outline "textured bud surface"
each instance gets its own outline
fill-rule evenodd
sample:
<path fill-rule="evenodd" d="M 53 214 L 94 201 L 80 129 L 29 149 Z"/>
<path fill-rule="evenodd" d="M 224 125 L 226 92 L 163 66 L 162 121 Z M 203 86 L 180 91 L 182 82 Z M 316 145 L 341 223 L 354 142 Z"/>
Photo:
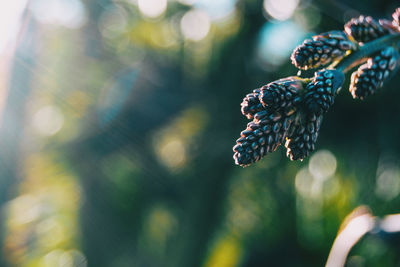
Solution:
<path fill-rule="evenodd" d="M 292 63 L 298 68 L 308 70 L 306 69 L 316 68 L 330 63 L 335 60 L 339 60 L 345 56 L 347 52 L 355 49 L 355 45 L 344 32 L 340 31 L 332 31 L 319 35 L 313 36 L 311 41 L 310 39 L 304 41 L 302 45 L 301 45 L 296 48 L 291 56 Z"/>
<path fill-rule="evenodd" d="M 360 17 L 351 19 L 345 26 L 345 30 L 347 34 L 352 36 L 356 41 L 365 43 L 378 38 L 385 35 L 389 34 L 389 30 L 381 26 L 376 20 L 369 16 L 366 17 L 361 15 Z"/>
<path fill-rule="evenodd" d="M 259 97 L 261 88 L 257 89 L 253 90 L 253 92 L 246 95 L 241 104 L 241 110 L 242 114 L 246 116 L 248 119 L 252 119 L 255 113 L 256 113 L 265 109 L 259 100 Z"/>
<path fill-rule="evenodd" d="M 259 99 L 263 106 L 275 111 L 284 111 L 284 113 L 290 113 L 294 108 L 298 95 L 299 90 L 303 89 L 303 81 L 297 78 L 291 77 L 283 79 L 272 82 L 267 85 L 263 86 L 260 91 Z"/>
<path fill-rule="evenodd" d="M 292 160 L 302 160 L 308 156 L 315 148 L 315 143 L 316 143 L 320 127 L 322 120 L 322 116 L 318 116 L 314 114 L 310 114 L 305 119 L 304 117 L 302 122 L 293 124 L 291 131 L 292 133 L 289 135 L 285 145 L 287 149 L 287 156 Z"/>
<path fill-rule="evenodd" d="M 333 105 L 335 97 L 337 93 L 340 89 L 344 81 L 344 75 L 342 72 L 335 70 L 322 70 L 317 72 L 316 72 L 312 82 L 309 83 L 306 88 L 306 92 L 304 96 L 304 102 L 307 109 L 310 112 L 318 115 L 328 111 L 329 108 Z"/>
<path fill-rule="evenodd" d="M 246 130 L 241 132 L 241 137 L 236 140 L 236 144 L 233 148 L 234 154 L 233 158 L 234 158 L 236 164 L 242 166 L 246 166 L 259 160 L 268 153 L 273 151 L 285 140 L 288 131 L 293 120 L 293 116 L 282 116 L 278 113 L 270 114 L 265 111 L 261 111 L 262 114 L 256 113 L 254 121 L 248 123 Z"/>
<path fill-rule="evenodd" d="M 368 62 L 360 66 L 358 70 L 353 73 L 351 79 L 350 91 L 353 97 L 354 98 L 358 98 L 362 100 L 368 96 L 374 94 L 376 90 L 382 87 L 384 82 L 397 68 L 399 64 L 399 53 L 392 47 L 388 47 L 378 53 L 375 57 L 368 59 Z"/>

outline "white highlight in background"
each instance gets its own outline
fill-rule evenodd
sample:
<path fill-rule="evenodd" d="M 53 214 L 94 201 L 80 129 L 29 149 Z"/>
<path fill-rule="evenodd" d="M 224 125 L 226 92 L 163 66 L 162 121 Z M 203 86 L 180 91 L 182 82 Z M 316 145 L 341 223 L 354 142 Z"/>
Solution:
<path fill-rule="evenodd" d="M 155 18 L 161 15 L 166 11 L 167 5 L 167 0 L 138 0 L 138 7 L 140 11 L 144 16 L 152 18 Z"/>
<path fill-rule="evenodd" d="M 299 3 L 299 0 L 264 0 L 263 5 L 265 11 L 273 18 L 281 21 L 289 19 L 293 14 Z"/>
<path fill-rule="evenodd" d="M 309 170 L 310 172 L 316 179 L 324 181 L 335 173 L 337 166 L 337 162 L 335 157 L 330 151 L 326 150 L 321 150 L 313 154 L 312 156 L 309 163 Z"/>
<path fill-rule="evenodd" d="M 60 131 L 64 123 L 64 117 L 59 108 L 58 108 L 54 106 L 45 106 L 35 113 L 33 119 L 33 126 L 36 131 L 40 134 L 46 136 L 51 136 L 55 134 L 59 131 Z"/>
<path fill-rule="evenodd" d="M 210 29 L 210 19 L 208 15 L 204 11 L 194 9 L 194 10 L 189 11 L 182 17 L 181 22 L 181 30 L 186 39 L 194 41 L 199 41 L 206 37 Z"/>
<path fill-rule="evenodd" d="M 395 233 L 400 232 L 400 214 L 394 214 L 392 215 L 388 215 L 383 218 L 380 222 L 380 226 L 382 230 L 383 230 L 390 233 Z"/>

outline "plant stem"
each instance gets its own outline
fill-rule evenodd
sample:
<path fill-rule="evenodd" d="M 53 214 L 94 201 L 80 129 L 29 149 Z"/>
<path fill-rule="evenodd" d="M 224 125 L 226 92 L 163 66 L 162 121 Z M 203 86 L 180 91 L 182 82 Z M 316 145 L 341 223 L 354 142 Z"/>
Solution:
<path fill-rule="evenodd" d="M 394 34 L 388 35 L 367 43 L 359 48 L 360 49 L 352 53 L 346 57 L 340 62 L 336 65 L 335 69 L 341 71 L 345 73 L 352 69 L 354 67 L 360 64 L 360 61 L 365 61 L 368 57 L 382 49 L 387 46 L 395 44 L 400 44 L 400 34 Z"/>

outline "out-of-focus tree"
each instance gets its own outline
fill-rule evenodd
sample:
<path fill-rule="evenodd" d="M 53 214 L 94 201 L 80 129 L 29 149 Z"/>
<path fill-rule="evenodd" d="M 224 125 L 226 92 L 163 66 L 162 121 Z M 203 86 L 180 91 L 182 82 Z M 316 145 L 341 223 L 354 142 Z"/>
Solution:
<path fill-rule="evenodd" d="M 324 264 L 342 219 L 356 206 L 366 204 L 378 215 L 396 212 L 400 190 L 398 145 L 399 125 L 396 121 L 399 77 L 394 77 L 380 93 L 364 102 L 354 101 L 349 94 L 341 94 L 323 122 L 316 152 L 303 162 L 290 162 L 280 149 L 253 166 L 244 169 L 233 165 L 232 145 L 247 121 L 240 113 L 240 101 L 251 90 L 278 78 L 293 75 L 297 71 L 288 60 L 293 48 L 312 33 L 340 29 L 347 20 L 361 13 L 381 17 L 388 17 L 396 6 L 395 1 L 355 1 L 348 3 L 335 1 L 257 0 L 222 1 L 110 0 L 32 0 L 30 9 L 35 43 L 21 42 L 17 51 L 2 127 L 1 174 L 0 192 L 6 203 L 6 229 L 4 241 L 4 258 L 13 266 L 189 266 L 320 266 Z M 355 259 L 362 258 L 372 248 L 360 246 Z M 18 53 L 25 53 L 29 61 L 22 60 Z M 20 182 L 14 190 L 16 176 Z M 394 264 L 396 258 L 386 258 Z"/>

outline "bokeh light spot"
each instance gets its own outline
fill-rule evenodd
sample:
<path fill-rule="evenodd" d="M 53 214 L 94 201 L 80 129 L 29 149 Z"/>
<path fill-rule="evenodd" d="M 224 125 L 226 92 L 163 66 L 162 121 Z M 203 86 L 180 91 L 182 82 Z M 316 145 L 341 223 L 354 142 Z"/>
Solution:
<path fill-rule="evenodd" d="M 87 265 L 87 260 L 86 258 L 80 251 L 76 250 L 72 250 L 66 251 L 58 249 L 52 251 L 44 256 L 42 261 L 42 265 L 46 267 L 53 267 L 57 266 L 68 267 L 86 267 Z"/>
<path fill-rule="evenodd" d="M 150 18 L 154 18 L 158 17 L 164 13 L 167 7 L 167 0 L 138 0 L 138 6 L 141 13 L 145 16 Z"/>
<path fill-rule="evenodd" d="M 161 146 L 158 152 L 161 159 L 166 165 L 172 168 L 175 168 L 181 166 L 185 161 L 186 157 L 186 153 L 184 144 L 181 139 L 175 138 L 173 139 Z"/>
<path fill-rule="evenodd" d="M 200 10 L 195 9 L 187 12 L 181 19 L 181 30 L 184 36 L 188 39 L 194 41 L 199 41 L 206 37 L 210 29 L 210 19 L 208 15 L 204 12 Z"/>
<path fill-rule="evenodd" d="M 380 228 L 389 233 L 400 232 L 400 214 L 395 214 L 391 215 L 388 215 L 383 218 L 380 223 Z"/>
<path fill-rule="evenodd" d="M 264 8 L 267 13 L 273 18 L 277 20 L 281 20 L 281 21 L 289 19 L 293 14 L 299 3 L 299 0 L 264 0 L 263 5 Z"/>
<path fill-rule="evenodd" d="M 387 201 L 391 200 L 400 194 L 400 169 L 396 167 L 392 167 L 392 168 L 384 170 L 378 177 L 376 183 L 376 187 L 375 192 L 378 197 L 382 199 Z"/>
<path fill-rule="evenodd" d="M 286 22 L 270 23 L 266 23 L 263 27 L 260 32 L 258 44 L 257 49 L 257 56 L 261 61 L 269 64 L 273 66 L 278 66 L 287 61 L 289 56 L 296 45 L 300 43 L 306 35 L 306 31 L 297 24 L 292 21 L 284 21 Z"/>
<path fill-rule="evenodd" d="M 149 233 L 154 241 L 164 242 L 167 240 L 168 236 L 172 234 L 176 230 L 178 222 L 176 218 L 171 211 L 166 208 L 161 206 L 157 206 L 150 212 L 149 217 L 147 221 L 147 225 Z"/>
<path fill-rule="evenodd" d="M 45 106 L 35 113 L 33 119 L 33 126 L 36 131 L 40 134 L 46 136 L 50 136 L 56 134 L 62 127 L 64 123 L 64 117 L 60 109 L 54 106 Z"/>
<path fill-rule="evenodd" d="M 298 193 L 303 196 L 309 196 L 312 192 L 311 193 L 312 189 L 313 178 L 307 168 L 302 168 L 297 174 L 295 178 L 295 186 Z"/>
<path fill-rule="evenodd" d="M 229 267 L 238 266 L 240 258 L 242 251 L 241 245 L 239 241 L 232 237 L 228 236 L 220 239 L 215 245 L 215 247 L 206 263 L 205 263 L 204 267 Z"/>
<path fill-rule="evenodd" d="M 60 256 L 59 261 L 59 266 L 68 267 L 74 267 L 74 261 L 73 257 L 70 253 L 66 252 L 65 252 Z"/>
<path fill-rule="evenodd" d="M 26 224 L 31 222 L 35 220 L 39 217 L 41 210 L 40 206 L 38 202 L 38 199 L 31 195 L 23 195 L 16 198 L 9 202 L 9 212 L 12 216 L 12 223 L 18 225 Z"/>
<path fill-rule="evenodd" d="M 323 180 L 331 176 L 335 173 L 337 165 L 337 162 L 335 157 L 330 151 L 326 150 L 321 150 L 317 152 L 311 157 L 309 164 L 309 170 L 310 172 L 316 179 Z"/>
<path fill-rule="evenodd" d="M 59 266 L 59 259 L 61 256 L 63 252 L 62 250 L 58 249 L 50 252 L 43 257 L 43 261 L 42 261 L 44 266 L 47 267 Z"/>

